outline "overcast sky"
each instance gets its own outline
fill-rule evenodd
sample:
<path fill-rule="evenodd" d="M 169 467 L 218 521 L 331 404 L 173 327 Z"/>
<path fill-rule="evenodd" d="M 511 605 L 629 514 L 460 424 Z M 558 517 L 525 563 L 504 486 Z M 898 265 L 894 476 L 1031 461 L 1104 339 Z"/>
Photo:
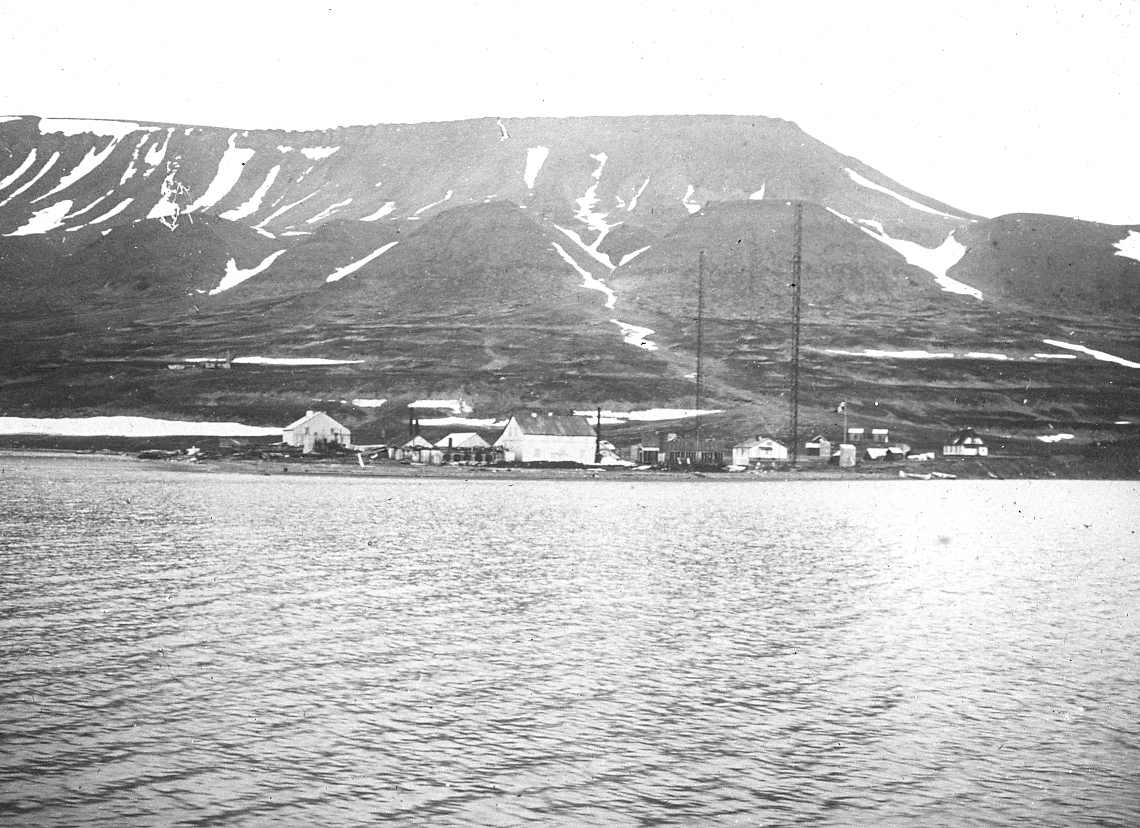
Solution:
<path fill-rule="evenodd" d="M 161 121 L 246 128 L 322 129 L 340 125 L 499 117 L 700 113 L 762 115 L 795 121 L 810 134 L 920 192 L 965 210 L 991 216 L 1018 211 L 1054 213 L 1119 224 L 1140 224 L 1140 2 L 1126 0 L 1014 3 L 859 3 L 787 4 L 605 0 L 599 3 L 447 2 L 194 2 L 0 3 L 0 113 Z"/>

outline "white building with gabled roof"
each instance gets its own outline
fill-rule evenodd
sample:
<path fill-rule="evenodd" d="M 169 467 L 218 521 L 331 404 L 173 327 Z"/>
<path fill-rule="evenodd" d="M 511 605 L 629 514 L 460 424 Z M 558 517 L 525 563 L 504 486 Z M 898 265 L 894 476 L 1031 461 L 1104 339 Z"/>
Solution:
<path fill-rule="evenodd" d="M 350 430 L 322 411 L 309 410 L 305 416 L 286 426 L 283 432 L 283 442 L 288 445 L 302 447 L 305 453 L 312 453 L 318 443 L 338 444 L 347 448 L 351 447 L 351 434 Z"/>
<path fill-rule="evenodd" d="M 570 462 L 585 465 L 594 465 L 597 447 L 597 437 L 594 428 L 583 416 L 568 416 L 512 415 L 494 445 L 514 454 L 515 459 L 521 462 Z"/>

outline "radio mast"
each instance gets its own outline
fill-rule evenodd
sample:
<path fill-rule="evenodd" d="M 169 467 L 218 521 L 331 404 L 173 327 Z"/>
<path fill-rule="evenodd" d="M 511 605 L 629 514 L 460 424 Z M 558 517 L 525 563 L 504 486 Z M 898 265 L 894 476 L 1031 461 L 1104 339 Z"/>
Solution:
<path fill-rule="evenodd" d="M 802 236 L 802 203 L 798 201 L 794 203 L 792 278 L 793 297 L 792 302 L 792 324 L 791 397 L 790 426 L 791 438 L 791 461 L 794 466 L 798 460 L 798 407 L 801 318 L 801 258 Z"/>

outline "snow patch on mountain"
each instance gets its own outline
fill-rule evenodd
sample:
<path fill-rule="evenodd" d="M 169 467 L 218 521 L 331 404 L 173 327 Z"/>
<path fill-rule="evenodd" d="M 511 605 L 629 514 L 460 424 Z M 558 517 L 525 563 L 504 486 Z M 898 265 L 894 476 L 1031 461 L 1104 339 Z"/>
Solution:
<path fill-rule="evenodd" d="M 246 163 L 255 155 L 255 149 L 238 148 L 235 143 L 236 133 L 232 133 L 228 140 L 228 146 L 219 162 L 217 172 L 213 180 L 201 197 L 191 204 L 184 212 L 192 213 L 198 210 L 211 207 L 227 195 L 240 178 Z"/>
<path fill-rule="evenodd" d="M 691 215 L 700 211 L 701 205 L 697 203 L 691 202 L 689 200 L 695 191 L 694 186 L 690 184 L 687 188 L 686 192 L 682 199 L 681 198 L 682 203 Z"/>
<path fill-rule="evenodd" d="M 536 178 L 549 154 L 549 148 L 544 146 L 538 146 L 527 149 L 527 159 L 526 168 L 524 174 L 524 181 L 527 185 L 528 189 L 533 189 Z"/>
<path fill-rule="evenodd" d="M 456 414 L 470 414 L 473 410 L 471 405 L 465 401 L 460 399 L 425 399 L 412 402 L 406 406 L 410 409 L 445 410 L 449 410 Z"/>
<path fill-rule="evenodd" d="M 622 322 L 616 319 L 609 320 L 620 327 L 624 342 L 630 344 L 648 351 L 657 351 L 657 345 L 645 338 L 654 333 L 653 329 L 638 326 L 628 323 Z"/>
<path fill-rule="evenodd" d="M 110 155 L 119 143 L 119 138 L 113 138 L 102 151 L 98 151 L 93 147 L 73 170 L 69 174 L 65 175 L 53 189 L 35 199 L 30 203 L 35 203 L 63 190 L 95 169 Z"/>
<path fill-rule="evenodd" d="M 398 241 L 393 241 L 379 248 L 361 259 L 339 268 L 326 278 L 326 282 L 335 282 L 354 272 L 373 260 L 377 258 L 385 252 L 398 244 Z"/>
<path fill-rule="evenodd" d="M 354 200 L 350 197 L 344 201 L 335 203 L 311 218 L 306 220 L 306 223 L 311 224 L 327 218 Z"/>
<path fill-rule="evenodd" d="M 678 420 L 723 413 L 723 410 L 678 409 L 669 408 L 659 408 L 647 410 L 622 412 L 602 409 L 601 414 L 603 424 L 620 424 L 628 421 L 639 422 L 652 422 Z M 573 413 L 578 416 L 597 418 L 597 410 L 577 410 Z"/>
<path fill-rule="evenodd" d="M 35 148 L 32 148 L 19 167 L 13 172 L 0 181 L 0 191 L 4 190 L 21 176 L 34 164 L 37 152 Z"/>
<path fill-rule="evenodd" d="M 235 258 L 230 258 L 227 264 L 225 276 L 214 289 L 209 291 L 209 295 L 215 295 L 231 288 L 264 271 L 273 264 L 276 259 L 287 250 L 283 249 L 271 254 L 254 268 L 243 270 L 237 267 Z"/>
<path fill-rule="evenodd" d="M 311 160 L 320 160 L 329 157 L 340 149 L 340 145 L 335 147 L 319 147 L 303 148 L 299 151 Z"/>
<path fill-rule="evenodd" d="M 969 352 L 965 354 L 965 358 L 986 359 L 1004 361 L 1010 358 L 1004 354 L 987 352 Z"/>
<path fill-rule="evenodd" d="M 351 400 L 352 405 L 363 408 L 378 408 L 384 405 L 388 400 L 381 398 L 355 398 Z"/>
<path fill-rule="evenodd" d="M 600 243 L 604 238 L 609 229 L 599 234 L 591 245 L 587 245 L 581 238 L 577 232 L 568 229 L 555 224 L 553 226 L 564 234 L 578 245 L 587 254 L 611 270 L 615 268 L 608 254 L 600 252 L 597 248 Z"/>
<path fill-rule="evenodd" d="M 623 266 L 645 251 L 649 250 L 651 246 L 648 245 L 641 248 L 630 252 L 624 255 L 618 263 L 618 267 Z"/>
<path fill-rule="evenodd" d="M 646 188 L 650 180 L 651 179 L 647 177 L 641 186 L 631 200 L 626 209 L 627 212 L 631 212 L 635 209 L 638 200 Z"/>
<path fill-rule="evenodd" d="M 6 236 L 18 236 L 38 234 L 42 234 L 61 226 L 67 213 L 71 208 L 74 201 L 64 200 L 35 212 L 26 224 Z"/>
<path fill-rule="evenodd" d="M 1133 230 L 1129 230 L 1127 236 L 1113 245 L 1117 250 L 1116 255 L 1125 257 L 1140 261 L 1140 232 Z"/>
<path fill-rule="evenodd" d="M 165 139 L 160 148 L 156 140 L 148 150 L 144 160 L 148 166 L 148 170 L 144 174 L 144 178 L 148 178 L 165 158 L 174 129 L 169 128 Z"/>
<path fill-rule="evenodd" d="M 954 238 L 954 232 L 950 233 L 944 242 L 937 248 L 926 248 L 916 243 L 891 237 L 883 231 L 881 223 L 874 223 L 879 229 L 873 229 L 862 222 L 857 222 L 832 208 L 828 207 L 829 212 L 903 255 L 907 262 L 932 274 L 943 291 L 972 296 L 980 300 L 984 299 L 982 292 L 946 275 L 948 270 L 960 261 L 968 249 Z"/>
<path fill-rule="evenodd" d="M 582 268 L 566 251 L 563 247 L 556 242 L 551 242 L 552 246 L 563 259 L 574 268 L 577 273 L 584 279 L 583 287 L 604 293 L 607 297 L 605 308 L 612 309 L 616 304 L 616 296 L 612 290 L 600 280 L 595 278 L 587 271 Z"/>
<path fill-rule="evenodd" d="M 262 183 L 246 202 L 236 208 L 221 213 L 221 218 L 234 221 L 244 218 L 255 213 L 260 209 L 264 197 L 274 182 L 281 169 L 281 165 L 276 165 L 271 169 Z"/>
<path fill-rule="evenodd" d="M 509 133 L 506 127 L 501 118 L 496 120 L 496 124 L 500 131 L 500 141 L 505 141 L 509 139 Z"/>
<path fill-rule="evenodd" d="M 16 120 L 20 120 L 23 116 L 2 115 L 4 116 L 0 116 L 0 123 Z"/>
<path fill-rule="evenodd" d="M 764 198 L 766 186 L 766 181 L 759 190 L 752 193 L 749 197 L 750 200 L 763 200 Z"/>
<path fill-rule="evenodd" d="M 392 201 L 388 201 L 378 210 L 368 216 L 360 218 L 359 221 L 370 222 L 375 221 L 391 213 L 395 209 L 396 202 Z"/>
<path fill-rule="evenodd" d="M 130 161 L 119 182 L 120 187 L 124 184 L 137 173 L 137 163 L 142 147 L 150 138 L 150 134 L 144 134 L 137 144 L 132 154 Z"/>
<path fill-rule="evenodd" d="M 105 194 L 96 199 L 85 207 L 79 210 L 69 213 L 66 218 L 72 219 L 84 214 L 92 210 L 112 194 L 115 191 L 111 190 Z"/>
<path fill-rule="evenodd" d="M 231 361 L 236 364 L 274 365 L 291 366 L 324 366 L 358 364 L 364 360 L 342 360 L 319 358 L 280 358 L 252 356 L 235 358 Z"/>
<path fill-rule="evenodd" d="M 92 226 L 103 222 L 117 215 L 127 208 L 134 200 L 133 198 L 126 198 L 110 210 L 104 213 L 90 222 L 88 226 Z"/>
<path fill-rule="evenodd" d="M 0 207 L 4 206 L 17 196 L 26 191 L 39 181 L 54 165 L 60 159 L 60 154 L 57 150 L 49 159 L 37 174 L 20 188 L 14 191 L 2 202 L 0 202 Z"/>
<path fill-rule="evenodd" d="M 298 200 L 278 209 L 255 227 L 262 228 L 271 221 L 296 206 L 317 195 L 316 191 Z"/>
<path fill-rule="evenodd" d="M 956 216 L 933 209 L 863 177 L 850 168 L 844 168 L 851 180 L 862 186 L 887 195 L 910 207 L 932 214 L 948 218 L 963 220 L 964 216 Z"/>
<path fill-rule="evenodd" d="M 948 352 L 931 352 L 923 350 L 911 350 L 891 351 L 875 349 L 865 349 L 861 351 L 852 351 L 836 349 L 823 349 L 825 353 L 844 356 L 896 359 L 933 359 L 954 358 L 955 354 Z"/>
<path fill-rule="evenodd" d="M 1045 435 L 1038 436 L 1037 439 L 1043 442 L 1050 443 L 1056 443 L 1061 441 L 1074 439 L 1074 435 L 1067 433 L 1057 433 L 1059 434 Z"/>
<path fill-rule="evenodd" d="M 1127 367 L 1136 368 L 1140 368 L 1140 363 L 1133 362 L 1098 350 L 1088 348 L 1084 346 L 1060 341 L 1045 339 L 1043 342 L 1050 345 L 1087 354 L 1098 360 L 1118 364 Z"/>
<path fill-rule="evenodd" d="M 454 190 L 448 190 L 446 195 L 440 200 L 426 205 L 415 211 L 414 215 L 418 216 L 420 214 L 451 199 Z"/>
<path fill-rule="evenodd" d="M 170 218 L 169 227 L 173 230 L 178 217 L 182 211 L 182 207 L 178 202 L 178 198 L 187 194 L 189 190 L 175 178 L 179 168 L 176 160 L 167 163 L 168 173 L 160 186 L 161 198 L 152 208 L 146 218 L 161 220 L 165 225 Z"/>
<path fill-rule="evenodd" d="M 1032 358 L 1039 359 L 1063 359 L 1070 360 L 1078 358 L 1072 354 L 1035 353 Z"/>
<path fill-rule="evenodd" d="M 163 420 L 152 418 L 128 416 L 103 416 L 86 418 L 36 418 L 0 417 L 0 434 L 30 434 L 60 436 L 107 436 L 130 437 L 200 436 L 271 436 L 280 435 L 284 429 L 277 427 L 259 427 L 229 422 L 202 422 Z"/>
<path fill-rule="evenodd" d="M 76 136 L 85 133 L 113 137 L 119 139 L 139 129 L 154 130 L 158 127 L 141 127 L 138 123 L 103 120 L 44 118 L 39 121 L 39 132 L 44 135 L 55 133 L 70 137 Z"/>

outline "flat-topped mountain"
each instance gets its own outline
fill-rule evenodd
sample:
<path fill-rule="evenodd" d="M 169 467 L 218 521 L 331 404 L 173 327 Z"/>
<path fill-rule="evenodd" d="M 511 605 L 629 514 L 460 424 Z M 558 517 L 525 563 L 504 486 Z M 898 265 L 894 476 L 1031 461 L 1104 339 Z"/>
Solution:
<path fill-rule="evenodd" d="M 1017 435 L 1059 427 L 1104 429 L 1140 414 L 1136 380 L 1140 227 L 1114 227 L 1049 216 L 978 217 L 911 190 L 778 119 L 717 116 L 528 119 L 350 127 L 321 132 L 243 131 L 181 125 L 16 117 L 0 121 L 0 277 L 4 286 L 0 414 L 133 413 L 282 422 L 319 401 L 342 407 L 347 422 L 402 417 L 398 403 L 422 397 L 463 397 L 489 418 L 526 406 L 564 410 L 599 404 L 608 408 L 691 407 L 695 396 L 698 305 L 701 316 L 703 398 L 728 433 L 785 428 L 795 204 L 802 204 L 803 404 L 810 425 L 833 426 L 835 404 L 846 397 L 866 407 L 864 416 L 918 429 L 973 424 Z M 226 353 L 294 361 L 220 373 L 169 371 L 167 365 Z M 357 410 L 348 401 L 358 397 L 390 399 L 387 408 Z"/>

